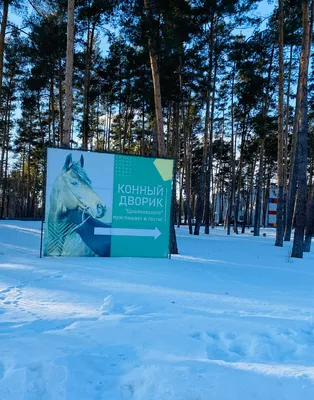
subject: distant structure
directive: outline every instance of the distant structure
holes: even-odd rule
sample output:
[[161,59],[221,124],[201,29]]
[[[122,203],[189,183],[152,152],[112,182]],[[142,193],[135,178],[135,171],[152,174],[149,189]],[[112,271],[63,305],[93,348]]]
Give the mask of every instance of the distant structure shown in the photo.
[[275,186],[271,186],[270,189],[269,197],[268,202],[268,227],[276,227],[277,204],[278,202],[278,190]]
[[[261,226],[264,226],[262,221],[265,221],[265,227],[276,227],[277,204],[278,202],[278,188],[273,183],[269,188],[269,194],[266,198],[262,195],[262,202],[261,206],[263,211],[261,212],[266,216],[261,219]],[[220,193],[216,195],[215,202],[215,224],[222,224],[223,219],[228,205],[228,197],[225,193],[223,196]],[[254,189],[251,195],[250,202],[250,206],[248,211],[247,220],[247,226],[251,226],[254,224],[255,208],[256,194],[256,190]],[[238,223],[242,224],[244,217],[246,204],[246,200],[242,195],[240,198],[238,214]],[[234,215],[232,211],[232,220]]]

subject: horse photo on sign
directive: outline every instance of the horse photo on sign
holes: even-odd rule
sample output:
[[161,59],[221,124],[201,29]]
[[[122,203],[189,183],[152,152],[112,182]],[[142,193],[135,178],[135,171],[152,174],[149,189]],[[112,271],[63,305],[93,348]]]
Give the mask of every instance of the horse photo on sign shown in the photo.
[[42,228],[40,255],[58,257],[64,256],[73,257],[134,257],[165,258],[169,256],[169,242],[171,211],[171,206],[173,195],[173,180],[174,160],[140,156],[55,148],[48,148],[47,152],[45,198],[45,218]]
[[[90,153],[79,152],[79,161],[73,161],[72,152],[62,150],[66,158],[60,159],[60,149],[56,152],[49,148],[47,179],[46,230],[45,228],[44,256],[97,256],[110,257],[111,235],[98,236],[94,234],[95,228],[110,228],[112,219],[106,203],[112,206],[112,181],[104,194],[103,185],[103,175],[98,172],[101,165],[95,161],[95,156],[90,159]],[[88,174],[84,166],[86,158],[91,162]],[[108,171],[109,182],[113,175],[111,171]],[[106,164],[112,164],[111,170],[113,170],[113,158]],[[57,168],[61,160],[63,164],[62,168]],[[98,189],[94,189],[92,181]]]

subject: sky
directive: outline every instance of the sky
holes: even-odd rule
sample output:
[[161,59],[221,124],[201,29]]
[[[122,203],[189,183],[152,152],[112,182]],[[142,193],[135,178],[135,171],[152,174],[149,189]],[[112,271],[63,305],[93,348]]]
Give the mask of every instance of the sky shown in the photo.
[[[263,22],[260,27],[261,30],[265,29],[268,19],[266,19],[265,18],[271,15],[272,12],[276,3],[277,3],[277,0],[272,0],[271,4],[270,5],[269,0],[262,0],[258,5],[257,9],[255,10],[253,14],[259,17],[263,18],[265,19]],[[244,28],[240,28],[236,30],[235,29],[236,33],[238,33],[242,32],[246,37],[250,37],[253,32],[253,28],[242,29]]]

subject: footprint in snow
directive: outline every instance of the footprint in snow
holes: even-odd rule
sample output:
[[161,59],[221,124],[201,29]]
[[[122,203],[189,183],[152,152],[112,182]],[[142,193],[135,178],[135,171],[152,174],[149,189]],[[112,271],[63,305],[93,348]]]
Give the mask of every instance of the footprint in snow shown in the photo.
[[4,370],[5,370],[4,366],[0,361],[0,380],[3,378],[4,374]]
[[42,366],[41,362],[34,362],[29,364],[25,370],[27,386],[26,385],[26,390],[24,394],[23,400],[41,400],[45,394],[46,390],[45,383],[42,376]]

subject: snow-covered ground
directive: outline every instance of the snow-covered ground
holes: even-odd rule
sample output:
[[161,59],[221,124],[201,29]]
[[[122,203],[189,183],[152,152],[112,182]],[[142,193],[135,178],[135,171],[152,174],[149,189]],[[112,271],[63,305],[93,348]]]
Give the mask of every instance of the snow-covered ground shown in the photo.
[[267,230],[267,236],[255,238],[250,234],[227,237],[225,231],[218,229],[211,231],[209,236],[190,237],[184,227],[177,230],[180,255],[170,260],[82,258],[39,259],[40,223],[3,221],[0,224],[0,400],[129,400],[313,400],[314,393],[314,253],[309,254],[302,260],[290,260],[289,253],[292,243],[286,243],[283,249],[274,247],[274,230]]

